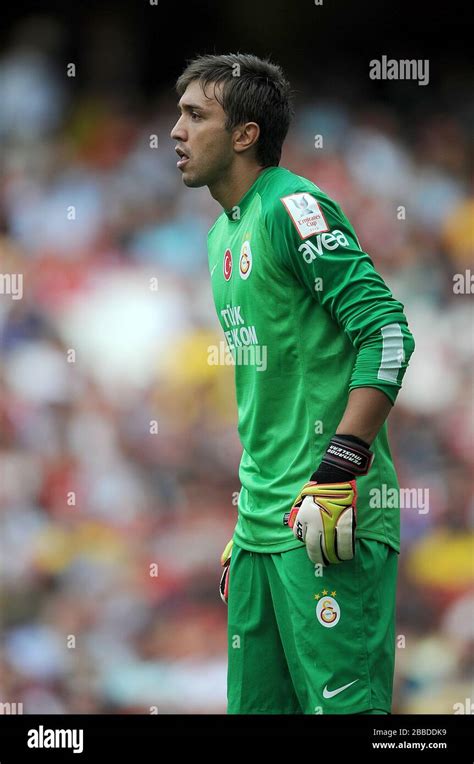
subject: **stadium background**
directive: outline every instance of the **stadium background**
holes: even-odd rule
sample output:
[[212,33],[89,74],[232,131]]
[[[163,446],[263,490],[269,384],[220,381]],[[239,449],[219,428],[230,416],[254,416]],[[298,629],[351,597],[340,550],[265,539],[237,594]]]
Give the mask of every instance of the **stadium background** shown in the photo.
[[[296,93],[296,115],[281,163],[314,181],[342,204],[365,248],[405,308],[418,345],[388,428],[402,487],[429,490],[429,512],[404,506],[398,595],[397,654],[394,713],[452,713],[473,696],[472,491],[472,295],[453,292],[453,275],[471,267],[473,197],[469,137],[472,124],[467,47],[461,43],[466,17],[462,4],[450,3],[446,18],[433,15],[432,4],[311,3],[167,3],[100,3],[16,3],[4,12],[0,44],[0,273],[24,274],[23,299],[0,294],[1,389],[0,596],[0,703],[22,703],[24,713],[219,713],[225,712],[226,610],[218,595],[219,556],[235,525],[239,457],[231,367],[207,365],[207,346],[223,341],[213,310],[206,258],[206,232],[220,210],[205,189],[188,191],[183,187],[169,133],[177,114],[173,85],[186,60],[199,52],[242,51],[271,56],[284,67]],[[430,59],[430,82],[371,81],[367,62],[381,57]],[[324,136],[323,150],[313,146],[316,134]],[[400,204],[406,208],[406,220],[396,218]],[[75,77],[66,76],[69,63],[75,63]]]

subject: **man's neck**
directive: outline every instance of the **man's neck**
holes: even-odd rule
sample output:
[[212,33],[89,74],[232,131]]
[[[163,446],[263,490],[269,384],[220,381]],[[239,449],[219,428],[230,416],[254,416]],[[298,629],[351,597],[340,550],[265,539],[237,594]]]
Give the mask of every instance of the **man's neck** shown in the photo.
[[215,183],[209,186],[209,190],[212,196],[225,210],[229,210],[236,206],[258,177],[265,168],[255,165],[247,167],[233,167],[227,175],[221,178]]

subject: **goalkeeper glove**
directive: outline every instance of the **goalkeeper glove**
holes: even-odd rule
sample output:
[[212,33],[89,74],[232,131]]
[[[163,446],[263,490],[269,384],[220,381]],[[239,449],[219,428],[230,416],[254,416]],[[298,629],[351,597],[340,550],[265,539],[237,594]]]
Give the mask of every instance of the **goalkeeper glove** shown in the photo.
[[308,555],[313,563],[326,565],[339,563],[353,558],[355,550],[356,508],[357,489],[354,476],[367,474],[373,460],[373,455],[368,448],[368,444],[354,436],[334,435],[324,455],[320,466],[303,487],[293,503],[291,511],[284,516],[284,523],[293,529],[293,535],[306,545]]
[[220,596],[222,600],[225,604],[228,604],[229,586],[230,564],[233,545],[233,538],[227,544],[221,556],[221,565],[225,568],[221,576],[219,588]]

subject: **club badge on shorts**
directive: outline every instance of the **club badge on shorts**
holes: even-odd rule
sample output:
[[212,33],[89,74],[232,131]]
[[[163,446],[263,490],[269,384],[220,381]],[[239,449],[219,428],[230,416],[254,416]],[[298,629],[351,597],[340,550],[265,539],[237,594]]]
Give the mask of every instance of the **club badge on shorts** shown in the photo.
[[320,593],[315,595],[315,599],[317,599],[316,616],[320,624],[326,628],[332,628],[340,621],[340,608],[338,603],[334,597],[337,593],[333,591],[330,596],[328,591],[324,590],[321,595]]

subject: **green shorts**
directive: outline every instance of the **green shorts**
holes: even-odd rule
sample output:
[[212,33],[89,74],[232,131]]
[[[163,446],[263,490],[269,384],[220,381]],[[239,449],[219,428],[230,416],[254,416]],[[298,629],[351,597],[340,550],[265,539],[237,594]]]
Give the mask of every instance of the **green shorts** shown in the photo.
[[308,558],[305,546],[281,553],[255,553],[243,549],[234,543],[229,572],[227,714],[345,714],[370,712],[391,713],[395,648],[395,614],[398,553],[386,544],[374,540],[356,539],[356,555],[353,560],[323,568],[314,565]]

